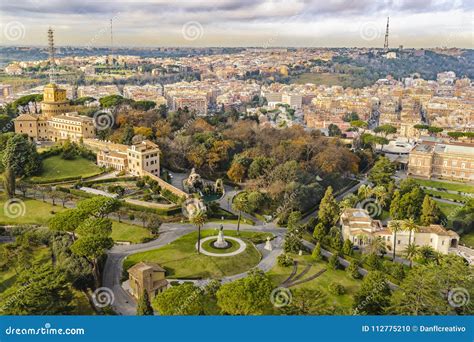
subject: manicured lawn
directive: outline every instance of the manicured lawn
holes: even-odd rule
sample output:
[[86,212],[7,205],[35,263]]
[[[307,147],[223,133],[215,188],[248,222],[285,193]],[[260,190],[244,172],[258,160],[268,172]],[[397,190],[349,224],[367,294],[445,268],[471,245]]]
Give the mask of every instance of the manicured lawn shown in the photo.
[[448,190],[465,192],[468,193],[474,193],[474,185],[467,184],[463,183],[454,183],[442,181],[434,180],[415,179],[416,182],[421,185],[424,186],[436,188],[443,188]]
[[[37,200],[26,198],[19,198],[25,206],[21,210],[24,214],[20,216],[16,217],[8,217],[5,212],[5,207],[6,197],[3,193],[0,197],[0,224],[37,224],[46,225],[48,221],[53,215],[50,211],[58,212],[64,210],[61,205],[53,206],[51,204],[47,203]],[[13,206],[9,206],[10,210],[13,211]],[[24,206],[20,204],[18,207]]]
[[[200,254],[197,254],[195,247],[197,240],[197,232],[190,233],[176,240],[168,245],[155,250],[135,254],[127,257],[124,262],[124,269],[126,270],[135,264],[141,261],[146,261],[158,263],[167,270],[167,277],[172,278],[219,278],[244,272],[257,265],[261,258],[261,254],[253,245],[251,241],[257,242],[265,241],[266,237],[272,234],[256,232],[240,232],[240,238],[247,242],[247,247],[245,251],[235,256],[227,257],[212,257]],[[217,230],[203,230],[202,237],[217,235]],[[236,236],[236,231],[224,231],[224,235],[229,236]]]
[[79,157],[73,160],[65,160],[58,156],[52,156],[43,160],[43,173],[39,176],[30,177],[30,182],[40,182],[57,181],[74,177],[80,177],[84,178],[96,175],[101,173],[101,169],[92,161]]
[[[316,262],[312,261],[309,255],[298,256],[296,255],[292,255],[293,258],[299,262],[297,275],[305,269],[306,265],[311,264],[312,266],[309,272],[304,275],[300,280],[310,277],[323,269],[328,269],[321,275],[314,279],[304,283],[290,287],[290,290],[297,288],[319,289],[325,293],[328,297],[330,304],[339,309],[343,309],[346,314],[349,314],[352,306],[354,293],[358,290],[361,284],[361,281],[350,278],[344,270],[329,270],[327,262],[323,261]],[[282,282],[288,278],[294,267],[282,267],[277,264],[267,273],[276,286],[279,286]],[[332,281],[345,287],[346,293],[338,296],[330,293],[327,288]]]
[[[54,216],[51,211],[58,212],[65,210],[67,210],[60,205],[52,206],[52,204],[28,198],[20,198],[24,205],[23,215],[16,217],[8,217],[5,213],[5,207],[6,197],[2,194],[0,197],[0,224],[32,224],[47,225],[50,218]],[[152,235],[148,229],[135,225],[113,221],[112,232],[112,238],[116,241],[129,241],[132,243],[139,243],[146,238],[152,237]]]
[[471,232],[467,234],[461,236],[460,240],[461,244],[463,244],[467,246],[467,247],[474,248],[474,232]]
[[139,243],[144,241],[145,239],[153,237],[153,234],[147,229],[140,226],[128,224],[123,222],[113,221],[112,232],[111,238],[112,237],[114,241],[128,241],[132,243]]
[[432,196],[434,196],[453,201],[462,202],[464,203],[465,202],[469,199],[468,197],[457,194],[454,194],[442,191],[438,191],[426,189],[424,191],[428,194]]

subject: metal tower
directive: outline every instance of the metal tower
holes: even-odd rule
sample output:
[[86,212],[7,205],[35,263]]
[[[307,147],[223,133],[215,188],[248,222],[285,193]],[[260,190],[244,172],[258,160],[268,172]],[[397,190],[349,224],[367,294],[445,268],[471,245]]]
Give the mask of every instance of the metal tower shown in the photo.
[[387,21],[385,37],[384,45],[384,49],[388,49],[389,47],[388,39],[389,37],[389,17],[387,17]]
[[48,45],[49,61],[50,65],[49,74],[49,80],[52,85],[56,82],[55,75],[55,55],[54,36],[54,32],[51,26],[48,30]]
[[113,18],[111,18],[110,21],[110,50],[111,48],[110,57],[110,64],[112,67],[114,63],[113,62],[114,51],[113,44]]

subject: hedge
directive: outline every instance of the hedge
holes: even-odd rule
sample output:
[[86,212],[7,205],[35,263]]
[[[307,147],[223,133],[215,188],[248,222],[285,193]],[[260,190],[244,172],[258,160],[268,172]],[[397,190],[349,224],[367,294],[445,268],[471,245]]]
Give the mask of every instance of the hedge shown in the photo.
[[84,186],[89,186],[95,184],[106,183],[120,181],[134,181],[138,180],[138,177],[132,176],[128,176],[130,177],[117,177],[102,179],[97,180],[89,181],[82,182]]
[[143,212],[147,212],[165,216],[172,216],[181,213],[181,209],[180,207],[176,207],[168,209],[151,208],[143,206],[130,203],[123,201],[121,203],[123,207],[137,211]]

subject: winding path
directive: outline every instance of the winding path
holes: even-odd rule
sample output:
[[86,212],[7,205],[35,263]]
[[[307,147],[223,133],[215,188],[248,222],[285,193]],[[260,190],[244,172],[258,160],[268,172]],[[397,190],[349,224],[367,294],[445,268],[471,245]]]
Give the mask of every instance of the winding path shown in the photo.
[[[129,255],[159,248],[164,246],[183,236],[196,230],[196,228],[190,224],[182,224],[168,223],[162,225],[160,236],[155,240],[143,244],[125,245],[116,245],[109,251],[103,274],[103,286],[111,289],[114,294],[114,301],[112,305],[113,309],[119,314],[124,315],[136,315],[136,304],[134,298],[126,291],[121,286],[124,259]],[[265,272],[269,271],[274,265],[277,257],[282,251],[283,236],[286,230],[285,228],[280,228],[270,224],[262,226],[241,225],[240,229],[244,231],[249,231],[266,232],[274,234],[276,237],[273,241],[274,250],[270,251],[263,250],[263,244],[256,246],[262,254],[262,258],[257,267]],[[245,277],[247,272],[226,277],[221,279],[222,283],[233,281]],[[236,224],[224,223],[224,230],[236,229]],[[215,227],[215,223],[207,223],[203,228],[211,228]],[[205,284],[208,279],[198,281],[198,284]]]

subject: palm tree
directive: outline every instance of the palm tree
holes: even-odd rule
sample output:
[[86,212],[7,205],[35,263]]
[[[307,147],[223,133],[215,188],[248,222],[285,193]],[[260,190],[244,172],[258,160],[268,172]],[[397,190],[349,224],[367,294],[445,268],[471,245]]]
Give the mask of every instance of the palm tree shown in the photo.
[[202,226],[206,223],[207,218],[204,212],[202,211],[198,211],[198,212],[189,218],[190,223],[198,227],[198,245],[197,243],[198,249],[198,254],[200,254],[200,246],[201,234],[201,230]]
[[373,193],[377,201],[381,207],[385,207],[386,204],[388,199],[388,193],[385,187],[383,186],[377,186],[372,189],[372,193]]
[[416,257],[418,254],[418,246],[417,246],[414,244],[410,244],[405,248],[404,253],[406,259],[410,261],[410,267],[412,267],[413,261]]
[[242,213],[244,211],[248,211],[249,207],[248,200],[246,194],[241,194],[235,197],[232,205],[233,209],[239,212],[237,230],[237,234],[239,234],[240,230],[240,225]]
[[408,245],[412,244],[411,237],[413,232],[417,232],[419,231],[419,227],[415,222],[413,218],[412,217],[407,220],[404,220],[403,223],[403,230],[408,231],[409,231],[409,240]]
[[394,234],[393,254],[393,256],[392,260],[395,260],[396,251],[397,239],[397,232],[403,229],[403,225],[401,221],[397,220],[391,220],[389,224],[389,228],[391,229]]
[[382,239],[381,237],[377,237],[371,240],[369,245],[367,248],[368,253],[378,255],[387,253],[386,252],[386,247],[385,243]]
[[360,200],[364,200],[368,198],[372,195],[372,188],[368,185],[363,184],[359,187],[358,192],[358,196]]

